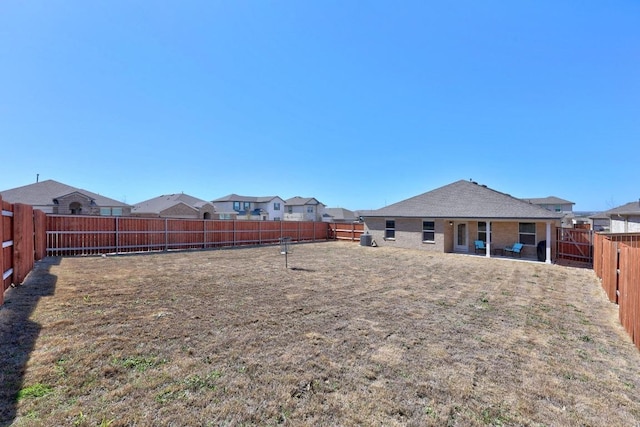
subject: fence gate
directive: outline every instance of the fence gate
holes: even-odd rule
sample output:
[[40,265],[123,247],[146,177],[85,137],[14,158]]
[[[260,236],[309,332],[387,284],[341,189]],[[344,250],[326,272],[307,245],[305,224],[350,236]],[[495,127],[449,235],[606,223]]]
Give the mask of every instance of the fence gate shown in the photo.
[[584,263],[593,265],[593,230],[566,228],[557,228],[557,233],[556,244],[557,242],[556,255],[557,259]]

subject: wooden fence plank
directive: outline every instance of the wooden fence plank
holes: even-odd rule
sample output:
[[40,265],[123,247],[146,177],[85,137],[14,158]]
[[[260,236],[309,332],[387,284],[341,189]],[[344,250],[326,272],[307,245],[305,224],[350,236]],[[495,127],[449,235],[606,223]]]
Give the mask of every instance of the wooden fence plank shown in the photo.
[[21,284],[32,269],[34,265],[34,234],[33,211],[32,206],[19,203],[14,204],[14,229],[13,233],[14,249],[14,283]]
[[[200,249],[249,245],[277,244],[281,237],[288,237],[293,241],[308,241],[327,240],[332,234],[329,229],[334,225],[324,222],[284,221],[214,220],[116,217],[95,217],[72,215],[47,215],[47,255],[92,255],[108,253]],[[350,225],[350,240],[358,240],[363,228],[362,224]]]

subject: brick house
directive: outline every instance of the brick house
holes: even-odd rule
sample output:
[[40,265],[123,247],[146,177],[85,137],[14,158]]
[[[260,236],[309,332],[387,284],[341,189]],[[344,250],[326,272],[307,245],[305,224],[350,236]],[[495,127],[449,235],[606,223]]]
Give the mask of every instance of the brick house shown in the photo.
[[194,219],[217,219],[213,203],[183,193],[164,195],[135,204],[131,212],[132,216],[145,217],[175,218]]
[[77,188],[52,180],[47,180],[0,192],[4,200],[13,203],[20,203],[27,204],[48,214],[56,214],[71,215],[75,214],[101,216],[129,216],[131,212],[131,206],[113,199],[82,189]]
[[440,252],[451,252],[468,253],[474,251],[474,240],[483,240],[487,246],[486,257],[502,252],[503,248],[518,242],[525,244],[521,255],[526,258],[535,258],[538,254],[538,244],[544,241],[542,248],[545,262],[551,263],[551,250],[555,236],[555,228],[559,227],[563,214],[545,209],[541,207],[470,181],[461,180],[377,210],[361,212],[365,225],[365,232],[371,234],[377,245],[409,248]]

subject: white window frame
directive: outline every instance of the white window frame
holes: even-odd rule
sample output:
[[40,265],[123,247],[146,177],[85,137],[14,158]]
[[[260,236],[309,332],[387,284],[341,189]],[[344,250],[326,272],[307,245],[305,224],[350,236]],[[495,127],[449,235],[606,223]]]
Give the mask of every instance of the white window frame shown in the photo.
[[[423,219],[422,222],[422,242],[425,243],[435,243],[435,220],[431,219]],[[433,239],[425,239],[425,233],[432,233],[433,235]],[[433,224],[433,225],[432,229],[429,229],[425,228],[425,223],[429,223]]]
[[[395,240],[396,227],[396,223],[395,219],[391,218],[385,220],[384,240]],[[393,227],[388,227],[389,223],[389,222],[393,222]],[[392,237],[388,237],[388,236],[389,231],[390,232],[392,233]]]
[[[537,226],[535,222],[519,222],[518,225],[519,229],[518,242],[522,243],[526,246],[536,246],[537,236]],[[530,225],[528,224],[533,224],[534,229],[533,233],[526,231],[521,231],[521,226],[524,225]],[[522,235],[527,236],[533,236],[533,243],[526,243],[522,241]]]
[[[491,242],[491,233],[487,234],[487,222],[485,221],[478,221],[477,234],[477,239],[480,240],[484,241],[485,243],[490,242]],[[484,230],[480,230],[480,224],[484,224]],[[480,235],[481,233],[484,234],[485,238],[483,240]]]

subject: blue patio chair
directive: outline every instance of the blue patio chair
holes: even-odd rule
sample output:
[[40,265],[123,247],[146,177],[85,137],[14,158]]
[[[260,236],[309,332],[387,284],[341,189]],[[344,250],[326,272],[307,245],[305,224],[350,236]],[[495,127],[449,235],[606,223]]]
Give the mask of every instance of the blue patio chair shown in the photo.
[[475,252],[478,253],[479,251],[486,252],[486,247],[483,240],[475,240],[474,245],[475,243]]
[[504,249],[505,253],[509,253],[514,256],[517,254],[520,258],[521,256],[521,252],[524,245],[521,243],[516,243],[511,246],[505,247]]

